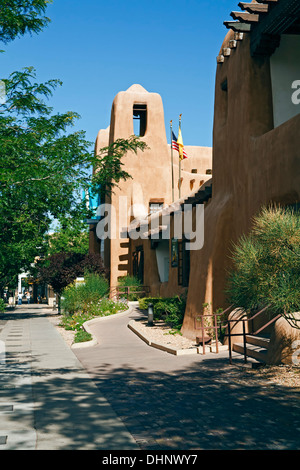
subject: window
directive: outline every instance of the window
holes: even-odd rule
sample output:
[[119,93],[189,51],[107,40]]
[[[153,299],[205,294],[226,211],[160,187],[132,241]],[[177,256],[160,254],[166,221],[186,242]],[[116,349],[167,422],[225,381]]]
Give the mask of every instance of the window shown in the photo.
[[227,119],[228,107],[228,84],[227,77],[221,84],[221,89],[222,91],[220,103],[220,108],[219,113],[222,118],[223,124],[225,124]]
[[164,204],[164,199],[157,198],[159,199],[150,199],[149,204],[149,214],[153,214],[156,212],[157,212],[163,208]]
[[144,255],[143,246],[139,246],[133,254],[133,275],[138,278],[141,283],[145,282],[144,281]]
[[149,213],[152,214],[159,211],[161,208],[162,210],[163,204],[161,203],[150,203],[149,206]]
[[179,242],[178,243],[178,285],[180,285],[184,287],[188,287],[189,282],[190,268],[190,251],[186,249],[186,241],[181,241]]
[[146,133],[147,123],[147,105],[145,104],[134,104],[133,109],[133,116],[134,130],[134,134],[139,137],[143,137]]

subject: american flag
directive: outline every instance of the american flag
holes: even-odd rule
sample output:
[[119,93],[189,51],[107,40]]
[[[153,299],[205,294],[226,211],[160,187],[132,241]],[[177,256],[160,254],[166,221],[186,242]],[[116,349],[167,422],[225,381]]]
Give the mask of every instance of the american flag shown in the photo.
[[[179,146],[177,142],[178,139],[177,138],[173,131],[172,132],[172,149],[178,151],[179,153]],[[183,150],[183,157],[184,159],[188,158],[187,154],[186,153],[184,147]]]

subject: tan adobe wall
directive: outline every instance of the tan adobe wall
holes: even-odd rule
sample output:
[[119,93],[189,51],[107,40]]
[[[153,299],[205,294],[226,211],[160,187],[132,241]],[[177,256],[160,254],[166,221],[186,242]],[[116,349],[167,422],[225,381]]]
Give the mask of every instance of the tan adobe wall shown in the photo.
[[[273,113],[270,62],[269,57],[250,58],[250,38],[246,35],[223,64],[218,64],[216,76],[213,151],[213,197],[205,212],[205,243],[203,249],[191,254],[191,271],[186,314],[182,331],[185,336],[195,338],[194,317],[203,311],[203,302],[211,302],[214,312],[218,307],[226,308],[228,305],[225,293],[226,275],[230,266],[230,258],[232,242],[236,242],[241,235],[248,233],[251,228],[251,219],[263,205],[273,202],[284,204],[291,204],[299,201],[300,183],[300,136],[299,132],[300,114],[275,129],[273,125]],[[230,38],[230,32],[225,41]]]

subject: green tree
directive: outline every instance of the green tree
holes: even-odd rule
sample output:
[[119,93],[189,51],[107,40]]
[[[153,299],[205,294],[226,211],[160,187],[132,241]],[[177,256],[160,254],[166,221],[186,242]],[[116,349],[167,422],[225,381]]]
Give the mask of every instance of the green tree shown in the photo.
[[237,307],[243,308],[246,312],[251,312],[266,306],[270,304],[270,310],[275,314],[289,315],[300,310],[300,214],[290,209],[276,208],[263,208],[259,215],[255,217],[252,231],[248,236],[244,236],[234,247],[233,254],[233,270],[229,276],[228,291],[230,302]]
[[128,152],[137,153],[138,149],[143,151],[148,148],[147,144],[138,137],[133,135],[128,139],[118,139],[108,146],[100,149],[99,153],[94,156],[93,161],[93,166],[94,170],[92,178],[91,185],[95,191],[100,190],[102,198],[107,194],[108,194],[116,187],[121,180],[126,180],[131,178],[131,175],[123,169],[124,163],[124,158]]
[[45,98],[51,96],[53,90],[59,83],[55,79],[41,85],[35,82],[35,71],[31,68],[27,68],[20,72],[15,72],[5,81],[7,94],[5,103],[0,104],[0,196],[0,278],[5,284],[22,269],[27,269],[39,252],[40,247],[44,245],[44,238],[53,219],[78,215],[78,200],[81,186],[87,183],[91,157],[90,144],[85,138],[84,131],[68,133],[68,128],[73,125],[78,117],[76,113],[52,114],[52,109],[46,105]]
[[[6,80],[7,98],[5,103],[0,104],[0,196],[0,276],[2,287],[12,279],[15,283],[15,278],[22,268],[27,270],[36,255],[45,254],[40,252],[41,247],[45,247],[45,241],[52,219],[58,219],[62,224],[62,228],[68,228],[70,237],[71,219],[78,233],[78,227],[90,214],[85,205],[78,202],[81,197],[82,188],[92,185],[95,189],[101,185],[102,194],[109,192],[119,181],[131,177],[123,168],[122,160],[127,152],[145,148],[145,143],[134,136],[128,139],[120,139],[109,146],[102,149],[99,156],[91,153],[91,143],[86,140],[84,131],[68,133],[69,126],[73,126],[78,117],[76,113],[53,114],[51,108],[46,105],[45,98],[49,97],[59,83],[56,79],[40,85],[35,82],[35,71],[31,68],[27,68],[20,72],[15,72]],[[60,232],[60,237],[56,238],[56,247],[62,241],[61,248],[65,250],[70,247],[63,245],[66,238]],[[91,167],[96,169],[91,177]]]
[[[90,213],[85,206],[79,203],[82,188],[91,186],[96,190],[100,183],[102,194],[109,190],[123,178],[131,177],[123,170],[121,160],[128,151],[135,151],[146,146],[136,138],[122,139],[100,151],[99,159],[92,151],[92,143],[88,142],[83,131],[70,132],[80,116],[76,113],[71,111],[56,115],[47,103],[55,89],[62,84],[59,80],[49,80],[44,83],[37,83],[35,69],[29,66],[20,71],[14,72],[6,79],[2,77],[6,90],[6,100],[0,101],[0,291],[6,284],[14,287],[19,272],[28,269],[36,256],[59,251],[70,251],[71,244],[76,252],[75,243],[65,238],[73,236],[72,240],[79,236],[78,228],[83,219],[90,217]],[[6,43],[26,33],[39,33],[50,21],[45,15],[48,0],[1,0],[0,41]],[[54,219],[59,221],[60,231],[51,247],[48,235],[49,229]],[[94,176],[91,176],[91,167],[95,168]],[[65,227],[69,234],[63,234]]]
[[78,218],[72,217],[64,217],[59,220],[53,232],[49,233],[46,238],[47,242],[47,250],[49,255],[52,255],[56,253],[65,252],[71,253],[71,252],[84,254],[88,253],[89,247],[89,233],[87,225],[80,215]]
[[53,1],[49,0],[1,0],[0,31],[0,42],[7,43],[27,33],[38,33],[48,24],[50,20],[45,14],[47,7]]
[[104,277],[107,276],[107,271],[104,266],[100,254],[87,254],[71,252],[61,252],[51,255],[43,260],[39,260],[31,270],[35,278],[44,283],[51,285],[54,291],[58,296],[58,307],[60,313],[60,301],[61,295],[64,289],[75,281],[77,277],[93,274],[100,275]]

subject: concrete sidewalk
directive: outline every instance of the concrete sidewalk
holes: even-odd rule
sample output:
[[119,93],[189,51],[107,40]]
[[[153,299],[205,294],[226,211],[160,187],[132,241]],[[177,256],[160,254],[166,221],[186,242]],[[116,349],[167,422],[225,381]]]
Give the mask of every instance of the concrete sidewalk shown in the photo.
[[1,315],[0,332],[0,450],[129,450],[139,449],[136,443],[108,402],[101,394],[86,371],[47,317],[50,311],[42,306],[32,305],[23,305],[10,312]]
[[[300,446],[300,414],[299,389],[285,387],[246,372],[235,366],[229,366],[227,353],[177,356],[150,347],[128,328],[128,322],[140,318],[141,313],[132,307],[127,312],[93,322],[90,327],[97,341],[94,346],[71,349],[47,317],[52,311],[41,306],[23,306],[0,316],[0,450],[158,450],[298,450]],[[7,349],[1,352],[1,346]]]

